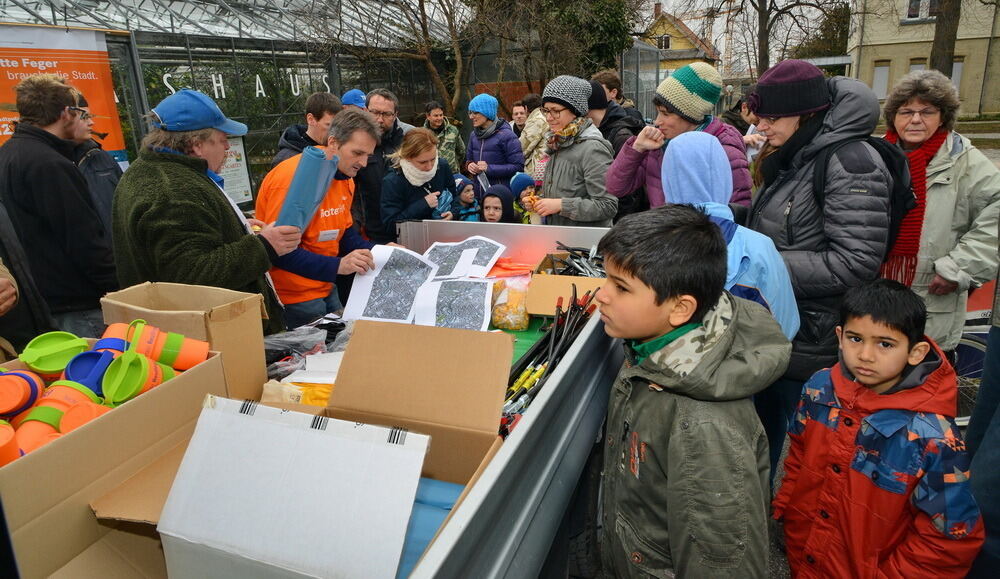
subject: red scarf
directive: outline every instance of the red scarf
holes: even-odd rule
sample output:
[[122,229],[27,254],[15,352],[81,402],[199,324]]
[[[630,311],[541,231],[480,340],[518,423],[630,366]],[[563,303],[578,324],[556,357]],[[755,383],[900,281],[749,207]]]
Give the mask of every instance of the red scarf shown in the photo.
[[[928,139],[916,149],[905,152],[909,160],[909,168],[916,206],[907,213],[900,225],[898,234],[881,267],[880,273],[882,277],[900,282],[907,286],[911,286],[914,279],[926,206],[926,171],[929,163],[946,139],[949,132],[941,127]],[[891,128],[884,137],[887,141],[896,144],[900,136]]]

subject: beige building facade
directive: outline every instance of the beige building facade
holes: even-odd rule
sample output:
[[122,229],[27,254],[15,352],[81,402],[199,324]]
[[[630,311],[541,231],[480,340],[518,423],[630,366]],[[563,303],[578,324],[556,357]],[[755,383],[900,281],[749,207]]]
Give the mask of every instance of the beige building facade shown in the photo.
[[[881,100],[898,80],[910,71],[927,67],[935,29],[938,0],[853,0],[852,17],[848,48],[851,59],[851,75],[869,84]],[[961,102],[960,116],[1000,113],[1000,8],[995,4],[985,5],[977,0],[963,0],[956,44],[952,78],[958,89]]]

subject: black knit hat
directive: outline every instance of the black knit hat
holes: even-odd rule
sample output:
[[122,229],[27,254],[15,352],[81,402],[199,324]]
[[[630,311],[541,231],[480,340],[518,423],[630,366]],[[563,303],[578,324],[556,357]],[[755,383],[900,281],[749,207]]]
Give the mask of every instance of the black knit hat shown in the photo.
[[603,110],[607,109],[609,104],[604,88],[599,82],[590,79],[591,90],[591,94],[588,100],[588,108],[591,110]]
[[814,65],[805,61],[792,59],[783,61],[766,71],[759,79],[755,89],[749,96],[747,101],[749,109],[760,117],[781,117],[800,116],[830,108],[831,97],[826,79],[821,70]]

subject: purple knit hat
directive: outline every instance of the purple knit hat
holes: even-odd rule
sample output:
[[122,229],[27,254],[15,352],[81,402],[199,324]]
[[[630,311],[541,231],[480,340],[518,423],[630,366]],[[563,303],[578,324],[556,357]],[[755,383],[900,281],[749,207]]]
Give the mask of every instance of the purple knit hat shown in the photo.
[[800,116],[824,110],[830,107],[830,94],[826,79],[821,70],[814,65],[805,61],[792,59],[783,61],[766,71],[758,80],[755,91],[749,95],[747,103],[750,110],[760,117],[781,117]]

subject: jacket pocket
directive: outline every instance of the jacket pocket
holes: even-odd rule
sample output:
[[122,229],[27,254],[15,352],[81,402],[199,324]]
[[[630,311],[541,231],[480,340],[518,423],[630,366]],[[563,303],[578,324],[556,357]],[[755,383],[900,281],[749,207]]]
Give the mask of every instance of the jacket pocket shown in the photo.
[[652,545],[640,537],[631,523],[620,514],[615,521],[615,532],[620,552],[614,557],[626,559],[626,565],[619,567],[619,571],[627,569],[627,576],[670,578],[675,576],[670,555],[665,551]]

